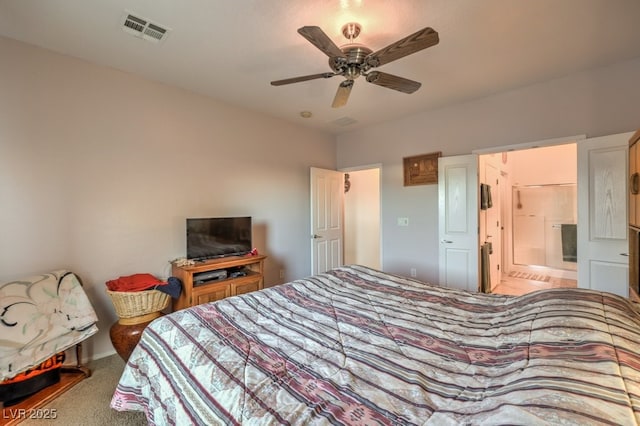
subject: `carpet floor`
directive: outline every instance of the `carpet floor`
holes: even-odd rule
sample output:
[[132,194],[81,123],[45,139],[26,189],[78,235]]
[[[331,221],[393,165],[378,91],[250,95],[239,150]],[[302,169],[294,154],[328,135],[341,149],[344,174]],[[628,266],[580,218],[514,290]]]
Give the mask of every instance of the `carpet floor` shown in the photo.
[[19,426],[54,425],[111,426],[120,425],[142,426],[147,424],[145,415],[141,412],[120,412],[110,408],[110,402],[114,391],[124,368],[124,362],[117,354],[88,363],[92,373],[91,377],[85,379],[57,398],[44,407],[51,413],[55,410],[56,420],[48,420],[28,419],[20,423]]

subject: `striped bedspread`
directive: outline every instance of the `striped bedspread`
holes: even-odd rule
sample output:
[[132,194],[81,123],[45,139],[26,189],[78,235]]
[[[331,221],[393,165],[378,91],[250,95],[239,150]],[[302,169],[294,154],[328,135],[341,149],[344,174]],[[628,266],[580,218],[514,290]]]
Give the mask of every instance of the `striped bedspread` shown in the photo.
[[470,293],[431,285],[358,266],[352,266],[253,293],[175,312],[151,323],[130,358],[110,404],[116,410],[144,410],[150,424],[349,425],[570,424],[581,425],[601,424],[636,425],[640,419],[640,317],[630,302],[612,294],[576,289],[545,290],[518,297]]

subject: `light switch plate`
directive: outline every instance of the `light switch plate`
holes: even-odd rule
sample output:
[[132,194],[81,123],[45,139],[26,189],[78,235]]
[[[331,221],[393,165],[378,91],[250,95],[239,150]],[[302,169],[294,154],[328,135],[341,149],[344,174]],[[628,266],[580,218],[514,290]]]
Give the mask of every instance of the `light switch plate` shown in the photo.
[[409,219],[406,217],[398,217],[397,220],[397,225],[400,226],[408,226],[409,224]]

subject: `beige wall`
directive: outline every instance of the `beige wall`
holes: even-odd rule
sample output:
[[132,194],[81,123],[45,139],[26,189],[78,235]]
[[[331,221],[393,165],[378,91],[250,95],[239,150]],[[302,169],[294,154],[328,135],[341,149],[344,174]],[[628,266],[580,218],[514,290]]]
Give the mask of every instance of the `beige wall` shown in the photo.
[[227,106],[210,99],[118,71],[0,38],[0,281],[59,268],[70,268],[80,276],[99,316],[100,334],[89,342],[88,355],[101,355],[113,351],[107,333],[116,316],[104,290],[104,281],[139,272],[148,272],[164,278],[171,274],[168,260],[185,255],[185,217],[251,215],[254,222],[254,245],[268,256],[266,285],[280,283],[279,272],[284,269],[286,281],[310,274],[309,213],[309,167],[336,168],[335,140],[331,137],[247,111]]
[[[378,163],[382,164],[381,185],[383,264],[384,270],[408,276],[411,268],[416,268],[419,278],[438,283],[438,208],[437,185],[403,187],[402,157],[439,151],[445,156],[467,154],[478,149],[511,145],[582,134],[592,137],[625,132],[640,128],[639,108],[640,104],[640,58],[629,61],[572,75],[468,102],[427,111],[408,117],[338,136],[338,167],[345,168]],[[397,217],[409,217],[409,228],[401,228],[396,225]],[[428,85],[423,85],[422,90],[428,90]]]

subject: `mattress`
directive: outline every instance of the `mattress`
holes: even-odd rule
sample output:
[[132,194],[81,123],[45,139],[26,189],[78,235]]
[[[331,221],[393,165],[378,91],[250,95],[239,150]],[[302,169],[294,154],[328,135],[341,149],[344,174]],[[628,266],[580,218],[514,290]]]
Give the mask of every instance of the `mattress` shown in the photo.
[[640,418],[640,318],[631,302],[613,294],[581,289],[544,290],[517,297],[467,292],[433,285],[358,266],[347,266],[294,282],[178,311],[151,322],[131,355],[111,401],[114,409],[145,411],[149,424],[306,424],[381,425],[538,424],[600,424],[637,425]]

